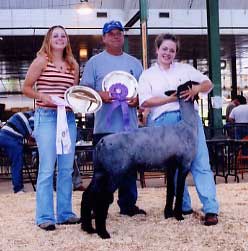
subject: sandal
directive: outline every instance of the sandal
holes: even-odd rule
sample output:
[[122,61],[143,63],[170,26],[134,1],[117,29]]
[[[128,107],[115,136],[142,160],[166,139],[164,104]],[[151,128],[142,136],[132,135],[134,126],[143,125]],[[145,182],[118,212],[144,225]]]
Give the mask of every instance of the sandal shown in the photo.
[[218,215],[214,213],[207,213],[205,216],[205,218],[204,225],[208,226],[215,225],[218,223]]

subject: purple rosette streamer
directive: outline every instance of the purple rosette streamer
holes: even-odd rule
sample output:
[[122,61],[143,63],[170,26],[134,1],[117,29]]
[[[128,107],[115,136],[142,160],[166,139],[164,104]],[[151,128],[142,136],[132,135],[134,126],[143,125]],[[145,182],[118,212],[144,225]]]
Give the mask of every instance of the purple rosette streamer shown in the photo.
[[127,131],[129,130],[129,116],[128,105],[127,101],[128,89],[124,84],[120,83],[116,83],[112,85],[111,86],[109,90],[111,97],[115,99],[112,103],[107,115],[107,126],[109,127],[111,123],[111,117],[114,110],[120,106],[121,106],[123,117],[124,126],[124,130]]

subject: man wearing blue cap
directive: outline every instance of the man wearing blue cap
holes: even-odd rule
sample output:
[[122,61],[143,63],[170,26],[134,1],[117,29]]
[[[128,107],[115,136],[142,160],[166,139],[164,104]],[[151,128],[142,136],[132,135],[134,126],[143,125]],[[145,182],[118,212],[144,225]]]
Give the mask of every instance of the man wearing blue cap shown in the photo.
[[[125,130],[126,126],[121,107],[112,110],[112,106],[114,98],[111,96],[109,91],[102,91],[102,81],[107,74],[114,71],[124,71],[134,76],[138,80],[139,77],[143,69],[141,63],[135,58],[123,52],[124,38],[124,29],[122,25],[119,21],[112,21],[105,23],[102,30],[103,36],[103,42],[105,46],[105,50],[97,55],[93,56],[87,63],[84,69],[83,76],[80,83],[82,85],[88,86],[96,90],[101,96],[103,103],[102,107],[95,115],[93,145],[95,146],[100,139],[106,135],[120,132]],[[137,200],[136,172],[128,174],[122,182],[118,194],[118,204],[120,208],[120,213],[125,215],[132,216],[138,214],[147,214],[144,210],[140,209],[135,205]],[[128,99],[128,115],[129,121],[128,126],[128,130],[132,130],[138,128],[137,112],[136,108],[138,104],[138,99],[136,97]],[[108,117],[111,112],[111,123],[108,123]]]

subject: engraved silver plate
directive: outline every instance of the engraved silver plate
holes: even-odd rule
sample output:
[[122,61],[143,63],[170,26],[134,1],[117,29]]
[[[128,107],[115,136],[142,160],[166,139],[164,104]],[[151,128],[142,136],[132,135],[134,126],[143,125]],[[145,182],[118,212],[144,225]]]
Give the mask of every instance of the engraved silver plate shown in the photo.
[[83,86],[75,86],[68,88],[67,91],[66,90],[64,97],[68,104],[75,113],[83,113],[81,114],[90,113],[94,113],[100,109],[102,105],[102,100],[100,96],[96,91],[89,87]]
[[125,85],[127,87],[128,91],[127,97],[129,98],[133,98],[137,96],[138,83],[134,76],[124,71],[114,71],[112,72],[111,72],[105,76],[102,82],[102,90],[105,91],[109,91],[110,87],[113,85],[118,83],[121,84]]

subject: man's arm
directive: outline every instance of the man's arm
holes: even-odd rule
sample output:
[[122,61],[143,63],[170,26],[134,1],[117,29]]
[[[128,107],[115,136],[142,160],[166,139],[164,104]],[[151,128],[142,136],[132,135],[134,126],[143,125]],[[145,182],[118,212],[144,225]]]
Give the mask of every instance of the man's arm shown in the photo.
[[234,112],[235,108],[233,109],[232,110],[229,116],[228,121],[228,122],[233,123],[235,123],[235,116]]

